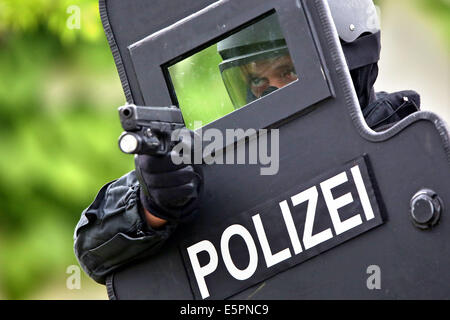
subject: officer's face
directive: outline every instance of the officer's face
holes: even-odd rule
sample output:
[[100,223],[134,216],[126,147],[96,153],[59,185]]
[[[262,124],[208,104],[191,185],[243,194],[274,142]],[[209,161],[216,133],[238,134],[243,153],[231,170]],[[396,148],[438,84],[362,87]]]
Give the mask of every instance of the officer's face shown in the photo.
[[246,77],[249,87],[255,97],[259,98],[264,95],[266,91],[281,88],[294,81],[298,78],[293,65],[290,55],[281,56],[269,59],[255,61],[241,67],[243,72]]

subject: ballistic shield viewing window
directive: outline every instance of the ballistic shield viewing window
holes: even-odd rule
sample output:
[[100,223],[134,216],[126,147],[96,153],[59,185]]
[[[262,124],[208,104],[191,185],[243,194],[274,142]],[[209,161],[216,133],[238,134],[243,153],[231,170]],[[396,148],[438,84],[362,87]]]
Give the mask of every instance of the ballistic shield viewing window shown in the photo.
[[280,27],[277,15],[272,13],[247,27],[193,55],[167,68],[169,73],[186,126],[190,129],[195,129],[222,117],[243,106],[267,95],[289,84],[297,79],[296,71]]

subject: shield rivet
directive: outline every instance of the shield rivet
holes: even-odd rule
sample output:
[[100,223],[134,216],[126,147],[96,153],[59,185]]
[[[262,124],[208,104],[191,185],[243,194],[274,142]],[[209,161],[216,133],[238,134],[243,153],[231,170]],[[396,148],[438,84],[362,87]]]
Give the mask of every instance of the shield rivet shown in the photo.
[[415,226],[421,229],[428,229],[436,225],[439,221],[442,209],[442,201],[435,192],[429,189],[422,189],[413,196],[410,202],[410,210],[413,223]]

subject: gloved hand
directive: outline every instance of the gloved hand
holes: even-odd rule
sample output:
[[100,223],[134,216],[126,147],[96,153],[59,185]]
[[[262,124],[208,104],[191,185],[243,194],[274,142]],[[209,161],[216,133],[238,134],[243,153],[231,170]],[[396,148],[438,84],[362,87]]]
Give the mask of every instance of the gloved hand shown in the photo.
[[165,220],[176,222],[182,222],[188,219],[194,215],[198,208],[203,187],[203,177],[201,171],[201,167],[196,165],[181,164],[177,165],[173,163],[171,156],[176,151],[172,151],[164,156],[136,155],[135,160],[136,174],[140,183],[140,199],[143,206],[153,215]]

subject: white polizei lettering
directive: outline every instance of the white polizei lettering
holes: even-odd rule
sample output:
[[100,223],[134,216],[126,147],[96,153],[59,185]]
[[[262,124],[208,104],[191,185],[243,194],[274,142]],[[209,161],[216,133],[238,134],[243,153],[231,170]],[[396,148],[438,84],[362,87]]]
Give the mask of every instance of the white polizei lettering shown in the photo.
[[264,228],[262,224],[261,218],[259,214],[257,214],[252,217],[253,221],[259,241],[262,249],[266,264],[268,268],[290,258],[291,254],[289,248],[284,249],[273,255],[269,244],[267,238]]
[[286,200],[279,203],[282,213],[288,232],[291,242],[292,246],[294,250],[294,254],[298,254],[302,252],[302,248],[298,235],[298,233],[293,220],[292,214],[289,208],[287,201]]
[[338,211],[341,208],[353,202],[353,198],[350,192],[334,200],[331,190],[332,189],[347,182],[347,174],[344,172],[325,181],[320,184],[325,200],[336,234],[338,235],[355,227],[363,223],[360,215],[358,214],[344,221],[341,221]]
[[[209,291],[205,281],[205,277],[215,271],[218,265],[218,257],[217,252],[214,246],[211,242],[207,240],[203,240],[187,248],[187,250],[192,267],[202,298],[203,300],[209,296]],[[198,253],[204,251],[209,254],[210,260],[208,264],[202,267],[200,265],[198,258]]]
[[356,186],[359,197],[360,198],[364,213],[367,221],[368,221],[375,218],[374,212],[369,199],[365,185],[361,174],[359,166],[358,165],[350,169]]
[[318,199],[318,192],[316,187],[314,186],[292,197],[291,198],[294,207],[308,200],[308,202],[303,238],[303,243],[306,250],[311,248],[334,237],[330,228],[313,235],[313,230],[314,222]]
[[[357,227],[363,223],[363,212],[352,212],[346,211],[346,219],[342,221],[339,211],[344,215],[344,208],[353,202],[356,191],[362,205],[358,205],[358,211],[363,210],[366,221],[373,220],[368,225],[376,224],[374,208],[370,202],[369,193],[374,191],[365,185],[362,174],[360,165],[354,165],[352,168],[320,183],[320,187],[326,206],[318,213],[319,185],[313,186],[291,197],[292,205],[288,203],[289,199],[277,202],[281,211],[286,229],[282,226],[276,226],[274,237],[283,237],[283,241],[290,241],[291,245],[281,250],[270,245],[260,214],[253,215],[252,219],[258,240],[254,239],[248,228],[240,224],[234,224],[226,228],[223,232],[220,239],[220,248],[216,249],[213,243],[207,240],[201,241],[187,248],[188,255],[201,297],[204,299],[210,296],[209,290],[206,281],[206,277],[218,271],[219,249],[221,258],[230,276],[228,280],[244,281],[256,276],[261,277],[258,267],[264,267],[258,264],[260,258],[257,246],[258,241],[265,260],[265,265],[269,268],[293,257],[298,258],[303,251],[316,247],[311,253],[316,256],[321,250],[317,246],[347,231]],[[249,259],[247,266],[241,269],[245,262],[236,264],[231,254],[238,250],[232,246],[236,243],[231,240],[234,236],[240,238],[244,241],[247,248]],[[304,227],[302,239],[298,232],[299,217],[303,219],[303,215],[294,217],[291,208],[296,214],[301,210],[298,207],[296,212],[292,207],[296,207],[303,203],[302,210],[306,205],[306,212],[304,218]],[[321,227],[315,219],[317,215],[326,215],[328,211],[333,226]],[[350,191],[335,199],[332,190],[340,186],[351,187]],[[201,266],[199,257],[202,252],[209,256],[209,261],[204,260],[205,265]],[[353,177],[354,185],[343,185],[348,182],[349,174]],[[313,234],[315,228],[328,228]],[[346,239],[335,239],[338,244]],[[217,278],[210,276],[210,282]],[[275,254],[271,249],[278,250]],[[338,190],[334,190],[335,196]],[[272,210],[268,214],[273,214]]]
[[[257,268],[258,262],[258,255],[255,243],[251,235],[247,229],[241,225],[236,224],[228,227],[223,233],[221,239],[221,249],[223,260],[228,271],[235,279],[240,280],[245,280],[249,278],[253,275]],[[239,235],[246,243],[249,254],[249,263],[247,267],[243,270],[238,269],[235,265],[231,257],[229,247],[229,242],[232,236]]]

